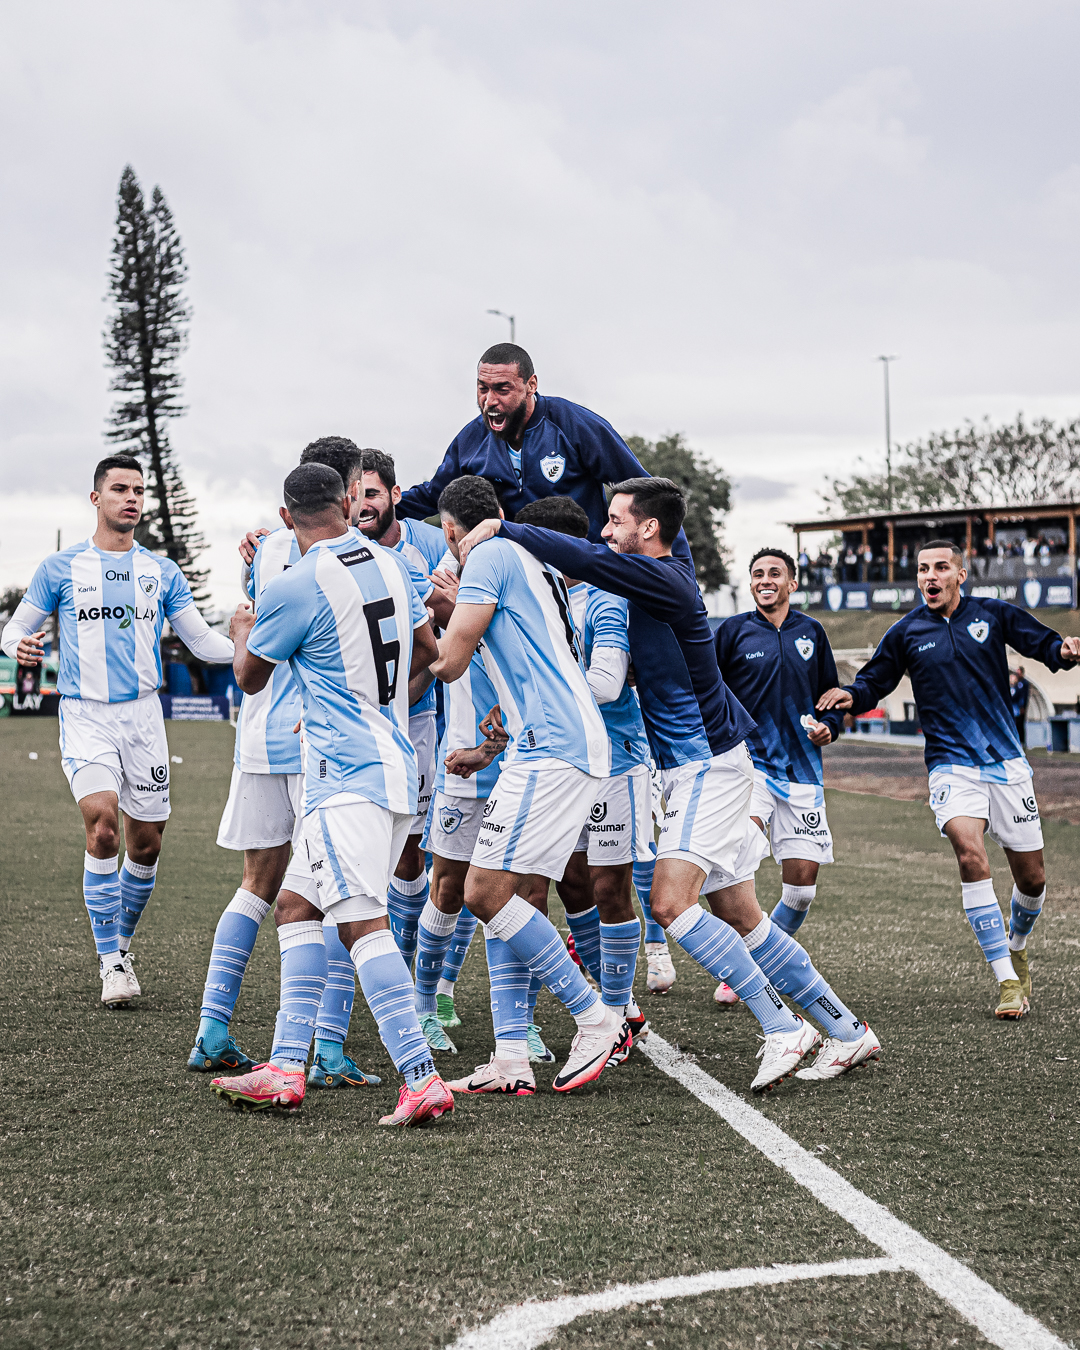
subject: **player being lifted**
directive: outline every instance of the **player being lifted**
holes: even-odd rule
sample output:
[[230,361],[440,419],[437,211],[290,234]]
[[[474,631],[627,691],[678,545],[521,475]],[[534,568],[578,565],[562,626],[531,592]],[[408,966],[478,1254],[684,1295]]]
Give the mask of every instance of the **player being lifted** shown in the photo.
[[[602,1004],[572,961],[552,923],[517,892],[526,875],[561,877],[610,767],[608,735],[582,668],[563,578],[508,541],[498,540],[477,551],[462,570],[455,608],[431,669],[441,680],[456,680],[467,670],[479,644],[511,742],[481,823],[465,885],[465,905],[485,925],[489,959],[499,971],[500,997],[493,1000],[497,1049],[490,1062],[460,1084],[462,1091],[534,1092],[535,1082],[527,1055],[528,991],[533,974],[563,1003],[579,1025],[569,1058],[552,1083],[556,1091],[569,1091],[597,1078],[614,1052],[632,1041],[623,1016]],[[500,509],[493,487],[483,479],[468,475],[452,482],[439,497],[444,531],[454,557],[467,531]],[[421,935],[435,962],[440,934]]]
[[405,1078],[396,1110],[379,1121],[386,1125],[411,1125],[453,1109],[452,1095],[435,1072],[429,1048],[416,1019],[411,978],[388,927],[385,888],[415,813],[418,784],[415,753],[405,734],[409,702],[408,680],[436,656],[435,637],[404,560],[390,550],[367,546],[349,526],[352,503],[337,472],[311,462],[294,470],[285,481],[285,522],[295,533],[302,560],[264,587],[257,616],[239,608],[233,619],[236,676],[245,693],[257,693],[269,680],[277,663],[288,660],[301,691],[306,742],[304,820],[298,854],[309,864],[306,880],[293,860],[275,910],[281,953],[281,1001],[270,1060],[245,1076],[214,1079],[214,1090],[239,1106],[300,1108],[305,1090],[304,1070],[327,977],[322,916],[333,916],[389,1055]]
[[[839,682],[826,630],[815,619],[790,609],[790,596],[797,588],[795,561],[783,550],[760,549],[750,561],[750,591],[757,608],[722,621],[715,636],[717,662],[725,682],[758,724],[747,738],[755,773],[749,814],[756,825],[767,832],[773,858],[781,866],[782,896],[771,915],[772,923],[792,935],[799,929],[815,896],[819,865],[833,862],[833,845],[825,810],[821,750],[842,730],[843,714],[834,710],[819,722],[813,715],[818,698]],[[723,983],[715,991],[718,1003],[738,1001]]]
[[[867,1057],[879,1048],[868,1027],[851,1013],[813,966],[803,948],[762,914],[754,894],[752,874],[761,856],[761,834],[748,817],[754,770],[744,740],[755,724],[724,684],[716,662],[713,639],[691,562],[671,554],[686,511],[681,489],[667,479],[637,478],[613,485],[605,536],[619,551],[548,531],[495,519],[483,521],[460,544],[467,559],[476,543],[499,534],[565,573],[628,599],[630,656],[634,665],[642,713],[655,761],[663,774],[667,807],[661,832],[652,893],[652,915],[682,947],[715,977],[730,984],[760,1021],[765,1040],[752,1090],[760,1093],[791,1074],[820,1040],[819,1032],[785,1007],[776,990],[786,993],[829,1028],[829,1040],[863,1041]],[[716,914],[704,913],[697,901],[703,887]],[[835,1076],[824,1064],[804,1071],[810,1077]]]
[[[229,663],[233,644],[208,627],[177,564],[142,547],[132,537],[144,510],[144,485],[141,465],[132,455],[113,455],[97,464],[90,499],[98,514],[94,536],[54,554],[38,567],[30,586],[0,638],[3,651],[23,665],[35,666],[43,659],[44,620],[58,611],[60,631],[60,744],[63,769],[83,817],[86,841],[82,889],[98,955],[102,1004],[111,1008],[127,1006],[142,993],[129,955],[133,934],[154,887],[163,831],[170,813],[170,759],[158,691],[162,682],[160,639],[165,618],[195,657],[208,662]],[[125,860],[118,872],[121,811],[124,817]]]
[[[826,692],[818,702],[818,710],[870,711],[908,673],[925,737],[931,808],[941,834],[951,842],[960,868],[963,911],[1001,988],[996,1017],[1020,1019],[1031,1005],[1031,979],[1026,944],[1046,898],[1043,838],[1030,767],[1020,744],[1011,710],[1006,644],[1055,671],[1080,660],[1080,638],[1062,638],[1020,607],[999,600],[968,597],[961,591],[967,575],[961,550],[950,540],[933,540],[919,550],[917,580],[925,602],[891,627],[851,686]],[[987,832],[1003,848],[1014,880],[1007,932],[995,894],[983,836]]]

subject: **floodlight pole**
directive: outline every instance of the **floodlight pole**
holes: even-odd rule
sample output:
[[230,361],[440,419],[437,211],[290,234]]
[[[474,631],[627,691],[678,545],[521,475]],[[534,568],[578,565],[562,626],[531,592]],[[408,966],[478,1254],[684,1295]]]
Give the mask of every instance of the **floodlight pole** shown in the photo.
[[488,309],[487,313],[508,319],[510,327],[510,342],[515,344],[515,316],[507,314],[497,309]]
[[883,363],[884,383],[884,401],[886,449],[887,493],[887,509],[892,512],[893,506],[893,482],[891,452],[890,395],[889,378],[889,364],[897,359],[897,355],[879,355],[877,359]]

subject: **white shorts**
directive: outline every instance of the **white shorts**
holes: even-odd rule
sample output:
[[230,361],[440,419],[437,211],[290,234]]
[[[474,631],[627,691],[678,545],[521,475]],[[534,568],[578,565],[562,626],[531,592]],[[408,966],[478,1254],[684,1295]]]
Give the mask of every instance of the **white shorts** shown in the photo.
[[753,766],[744,741],[723,754],[706,761],[695,761],[663,772],[666,809],[658,843],[657,861],[667,858],[690,861],[706,873],[708,888],[714,890],[751,877],[768,849],[767,837],[749,820],[749,807],[753,784]]
[[929,774],[929,804],[934,813],[936,823],[943,837],[945,825],[954,818],[962,816],[986,820],[986,831],[1002,847],[1018,852],[1038,851],[1044,847],[1039,811],[1030,774],[1020,781],[1003,783],[972,780],[949,767],[940,767]]
[[782,781],[770,778],[762,771],[755,768],[753,789],[750,805],[750,815],[758,817],[768,829],[772,855],[778,864],[789,858],[810,860],[820,864],[828,864],[834,862],[833,841],[826,815],[823,788],[816,785]]
[[240,851],[266,849],[298,841],[302,816],[304,774],[265,774],[244,772],[233,765],[229,796],[220,823],[216,842],[219,847]]
[[281,887],[301,895],[336,925],[387,916],[387,883],[396,866],[411,828],[412,816],[397,814],[351,793],[338,793],[304,816],[298,843]]
[[115,791],[124,814],[138,820],[163,821],[170,816],[170,759],[160,699],[156,693],[139,699],[114,704],[64,697],[59,704],[59,739],[63,769],[76,801],[99,791]]
[[434,797],[421,847],[444,859],[463,862],[471,861],[488,798],[465,798],[447,795],[439,789]]
[[575,852],[588,852],[589,866],[614,866],[649,860],[653,857],[650,846],[653,836],[650,771],[645,765],[639,765],[629,772],[603,780],[592,809],[575,847]]
[[537,762],[515,760],[503,767],[483,811],[483,818],[471,860],[473,866],[518,874],[536,874],[560,880],[600,789],[607,780],[589,775],[565,761],[547,757]]
[[410,717],[409,722],[409,738],[417,755],[418,767],[418,809],[410,827],[409,834],[423,834],[433,792],[437,766],[437,740],[436,717],[433,709]]

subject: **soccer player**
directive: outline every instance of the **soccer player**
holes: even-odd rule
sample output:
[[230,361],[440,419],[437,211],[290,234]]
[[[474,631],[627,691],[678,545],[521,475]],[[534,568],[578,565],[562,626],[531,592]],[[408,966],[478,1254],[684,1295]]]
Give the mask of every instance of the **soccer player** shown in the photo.
[[[226,1069],[242,1074],[255,1065],[229,1034],[229,1025],[260,925],[278,895],[303,818],[301,740],[295,729],[302,716],[301,696],[288,663],[279,663],[265,688],[243,700],[237,724],[232,780],[217,839],[219,847],[244,851],[244,873],[241,884],[218,922],[207,973],[198,1032],[187,1066],[198,1073]],[[329,978],[316,1023],[314,1055],[307,1083],[312,1087],[353,1088],[381,1082],[377,1075],[364,1073],[344,1051],[355,991],[354,968],[331,923],[325,925]],[[248,536],[258,548],[242,579],[257,612],[262,589],[270,579],[300,561],[300,551],[293,532],[284,526],[271,533],[264,530]],[[361,493],[362,453],[348,438],[329,436],[311,442],[301,454],[301,463],[320,463],[336,470],[358,503]]]
[[833,843],[825,811],[821,748],[841,734],[843,713],[829,712],[820,723],[814,715],[817,698],[838,684],[837,672],[828,638],[821,624],[808,615],[791,611],[790,596],[798,588],[795,561],[781,549],[760,549],[750,561],[750,590],[756,609],[725,619],[716,631],[716,659],[724,681],[758,724],[747,739],[755,769],[750,814],[758,828],[767,832],[772,855],[781,868],[783,895],[771,915],[773,923],[791,935],[800,927],[815,896],[819,866],[833,862]]
[[[58,611],[60,630],[60,744],[63,768],[84,820],[86,840],[82,889],[98,955],[102,1003],[108,1008],[127,1007],[141,992],[130,954],[132,937],[154,887],[163,831],[170,813],[170,759],[158,691],[162,682],[160,639],[165,618],[192,653],[204,662],[227,663],[232,659],[232,642],[211,630],[197,610],[188,584],[176,563],[147,550],[132,538],[144,508],[144,478],[138,459],[123,454],[106,457],[96,466],[90,499],[98,514],[94,536],[52,555],[39,566],[27,592],[0,637],[3,652],[27,667],[39,664],[43,657],[44,621]],[[124,817],[125,860],[118,872],[121,811]]]
[[[751,1091],[762,1092],[791,1074],[821,1039],[817,1030],[785,1007],[777,991],[785,992],[830,1028],[830,1039],[860,1040],[869,1033],[867,1054],[877,1047],[868,1028],[853,1015],[814,968],[804,949],[760,912],[751,878],[761,852],[761,834],[748,818],[754,771],[745,740],[754,722],[723,683],[716,661],[713,639],[691,562],[672,555],[685,513],[685,498],[677,485],[663,478],[636,478],[613,485],[605,536],[619,551],[538,528],[489,519],[474,528],[459,546],[467,560],[476,543],[500,535],[565,572],[629,600],[629,642],[643,717],[654,758],[663,773],[666,804],[651,895],[653,916],[682,947],[716,978],[730,984],[760,1021],[765,1041]],[[697,904],[703,885],[711,906],[722,913],[708,914]],[[817,1063],[802,1073],[812,1078],[836,1075],[817,1071]]]
[[[501,718],[511,741],[482,819],[465,884],[465,905],[485,926],[492,979],[501,992],[492,998],[497,1048],[490,1062],[459,1083],[460,1091],[530,1094],[536,1090],[527,1048],[528,992],[533,974],[563,1003],[579,1025],[569,1058],[552,1083],[556,1091],[569,1091],[597,1078],[615,1051],[632,1042],[623,1016],[604,1006],[573,963],[552,923],[517,892],[526,877],[533,874],[560,879],[611,764],[607,732],[583,671],[564,578],[506,540],[495,540],[476,551],[462,571],[456,605],[431,671],[446,682],[463,676],[480,645],[487,674],[497,692]],[[492,484],[473,475],[453,481],[439,496],[444,532],[453,555],[469,529],[500,509]]]
[[390,550],[369,547],[350,528],[352,503],[337,472],[312,462],[295,469],[285,481],[285,524],[294,530],[302,559],[264,587],[257,616],[241,607],[233,617],[236,676],[244,693],[256,693],[268,683],[278,662],[289,661],[301,691],[306,748],[304,818],[299,853],[309,866],[306,881],[293,861],[275,910],[281,953],[281,1000],[270,1061],[239,1077],[214,1079],[214,1091],[238,1106],[300,1108],[305,1092],[304,1070],[328,973],[322,916],[333,916],[387,1050],[404,1079],[397,1108],[379,1123],[411,1126],[453,1110],[453,1097],[435,1071],[430,1050],[415,1017],[411,978],[388,927],[385,888],[415,811],[417,792],[416,756],[406,736],[410,679],[438,654],[427,615],[403,559]]
[[[869,711],[909,674],[926,743],[925,757],[929,775],[929,803],[941,834],[951,842],[959,865],[963,910],[1000,987],[996,1017],[1015,1020],[1029,1011],[1032,979],[1025,945],[1046,899],[1043,840],[1037,803],[1031,786],[1032,772],[1020,742],[1011,710],[1006,645],[1055,671],[1080,661],[1080,638],[1063,638],[1022,608],[1003,601],[965,596],[962,589],[967,577],[961,550],[951,540],[933,540],[918,552],[917,581],[925,603],[892,625],[852,685],[827,691],[818,701],[818,710]],[[994,890],[984,839],[987,832],[1004,850],[1014,881],[1007,934]]]
[[[606,520],[604,484],[646,471],[610,424],[589,409],[561,398],[539,395],[533,362],[526,350],[512,343],[499,343],[485,350],[478,363],[476,393],[480,415],[458,433],[431,480],[404,491],[396,507],[399,518],[423,518],[437,511],[440,494],[451,481],[463,475],[476,475],[491,481],[507,515],[514,516],[526,503],[549,495],[554,489],[575,499],[590,519],[590,537],[598,541]],[[680,550],[689,553],[684,539],[680,539]]]

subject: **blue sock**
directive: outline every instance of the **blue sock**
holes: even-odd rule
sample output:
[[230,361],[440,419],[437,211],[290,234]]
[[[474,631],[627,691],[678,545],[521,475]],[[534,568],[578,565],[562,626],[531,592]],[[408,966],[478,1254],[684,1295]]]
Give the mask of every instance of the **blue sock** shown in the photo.
[[655,856],[646,862],[634,862],[632,869],[633,884],[645,919],[644,938],[645,943],[666,943],[666,937],[663,929],[651,917],[650,899],[655,863]]
[[508,945],[499,939],[488,937],[485,944],[489,973],[492,1017],[497,1053],[505,1058],[522,1059],[528,1056],[527,1036],[529,1020],[529,993],[531,977],[528,967],[524,966]]
[[783,882],[781,899],[775,907],[771,915],[772,923],[791,936],[796,932],[803,922],[816,893],[816,886],[798,887]]
[[429,892],[429,884],[426,872],[410,882],[396,877],[390,877],[387,896],[388,913],[391,931],[407,967],[411,972],[417,941],[417,925]]
[[117,868],[117,858],[97,859],[85,852],[84,861],[83,888],[84,901],[90,920],[97,953],[102,958],[113,957],[113,960],[103,962],[108,965],[120,964],[119,955],[121,888]]
[[125,953],[129,948],[136,927],[154,888],[157,868],[157,862],[150,865],[139,864],[126,857],[119,873],[121,900],[120,927],[120,950]]
[[348,1034],[355,994],[355,972],[349,953],[341,942],[337,926],[324,920],[323,931],[327,961],[327,981],[316,1019],[315,1044],[316,1053],[322,1056],[326,1067],[338,1066],[344,1057],[343,1047]]
[[1045,885],[1038,896],[1025,895],[1014,885],[1011,900],[1011,911],[1008,943],[1010,950],[1023,950],[1026,946],[1027,940],[1041,912],[1045,898]]
[[757,929],[747,935],[746,944],[753,958],[777,991],[789,997],[826,1028],[826,1034],[844,1041],[856,1040],[864,1033],[864,1025],[839,998],[825,979],[817,972],[804,948],[768,918],[763,918]]
[[437,1009],[436,999],[438,986],[447,952],[453,940],[458,921],[458,915],[442,913],[428,898],[419,919],[415,979],[415,1004],[418,1014],[435,1013]]
[[365,998],[377,1024],[380,1036],[398,1071],[402,1073],[408,1086],[415,1087],[435,1073],[431,1051],[420,1027],[414,1001],[414,988],[405,962],[391,934],[383,930],[371,933],[353,943],[350,953]]
[[277,929],[281,953],[281,993],[270,1060],[279,1065],[287,1061],[306,1064],[327,979],[327,956],[321,921],[304,921],[285,924]]
[[463,907],[459,915],[451,943],[444,957],[442,969],[436,992],[446,994],[453,998],[454,988],[475,932],[477,921],[467,908]]
[[514,895],[487,925],[487,935],[503,940],[514,954],[564,1005],[574,1018],[585,1019],[581,1024],[593,1024],[603,1020],[603,1012],[598,998],[572,960],[557,931],[546,916],[542,915],[520,896]]
[[1005,926],[990,878],[982,881],[971,883],[962,883],[962,897],[964,912],[987,961],[999,982],[1016,977],[1012,966]]
[[535,1011],[539,992],[542,987],[542,983],[534,974],[530,978],[528,1001],[528,1019],[530,1024],[535,1023]]
[[212,1053],[224,1047],[228,1039],[228,1029],[249,959],[253,950],[261,923],[270,909],[270,904],[243,888],[239,888],[218,921],[205,982],[198,1035],[208,1052]]
[[600,935],[602,982],[602,999],[605,1004],[622,1011],[631,999],[637,959],[641,938],[641,925],[638,919],[615,924],[600,923]]
[[796,1030],[799,1022],[782,1001],[748,951],[745,944],[732,927],[695,904],[668,925],[667,933],[718,981],[724,981],[735,991],[759,1021],[765,1035]]
[[576,952],[582,964],[592,977],[597,985],[601,985],[601,956],[600,923],[597,909],[594,905],[591,909],[573,914],[566,914],[569,930],[574,939]]

